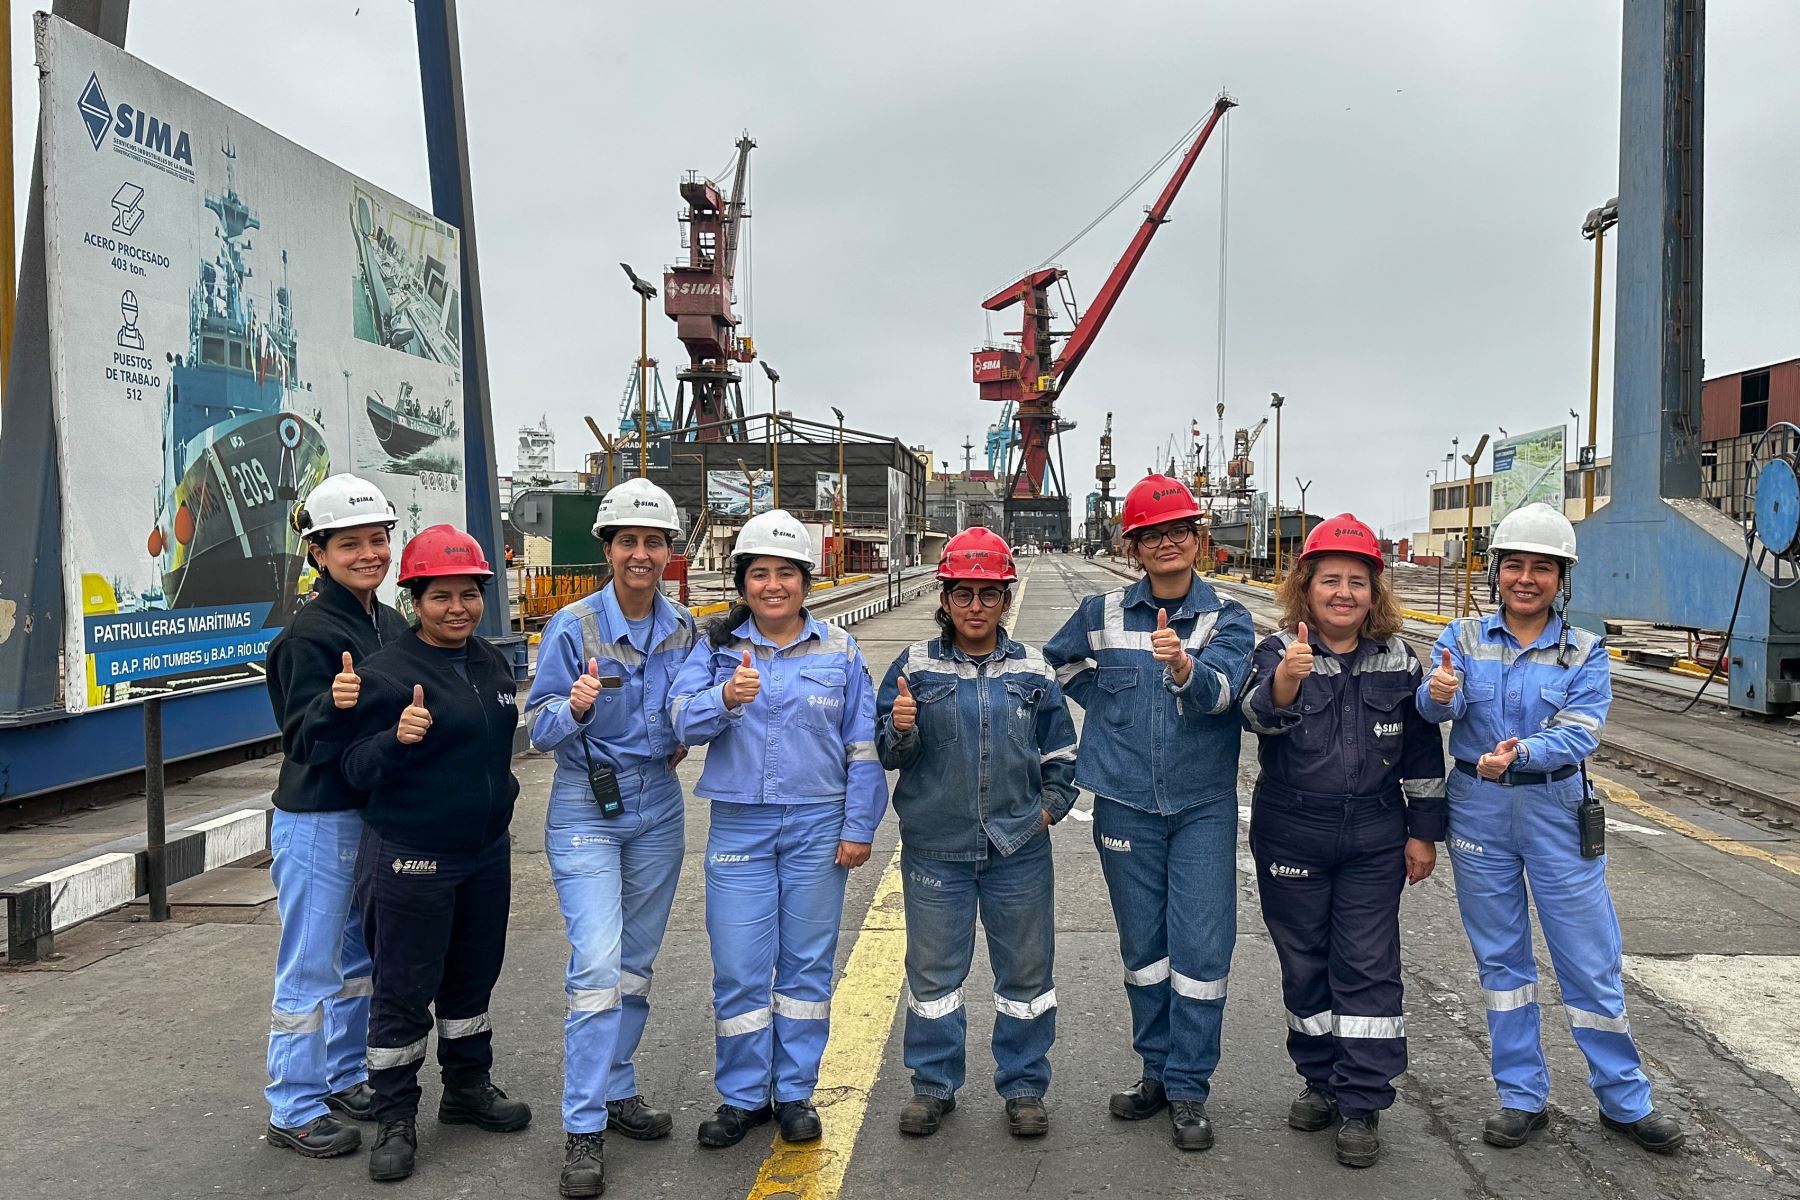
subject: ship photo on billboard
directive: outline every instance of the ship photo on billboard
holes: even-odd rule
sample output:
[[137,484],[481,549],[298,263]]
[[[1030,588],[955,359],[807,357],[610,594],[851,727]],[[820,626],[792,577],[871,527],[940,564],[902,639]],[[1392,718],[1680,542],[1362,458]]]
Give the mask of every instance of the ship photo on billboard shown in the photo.
[[455,230],[433,218],[391,209],[367,189],[355,188],[349,206],[350,229],[355,243],[357,267],[354,280],[354,336],[359,340],[452,366],[460,375],[462,315],[459,287],[460,273]]
[[[184,352],[170,353],[162,426],[163,471],[146,548],[160,567],[162,595],[140,595],[140,607],[193,608],[240,603],[247,597],[270,597],[273,603],[267,624],[282,625],[297,606],[305,557],[289,518],[296,502],[328,473],[329,459],[320,413],[299,370],[299,341],[285,249],[258,252],[250,234],[261,229],[258,213],[236,188],[237,151],[228,138],[217,148],[224,165],[224,189],[202,194],[213,230],[213,257],[200,260],[189,295],[189,340]],[[264,283],[252,263],[271,276]]]

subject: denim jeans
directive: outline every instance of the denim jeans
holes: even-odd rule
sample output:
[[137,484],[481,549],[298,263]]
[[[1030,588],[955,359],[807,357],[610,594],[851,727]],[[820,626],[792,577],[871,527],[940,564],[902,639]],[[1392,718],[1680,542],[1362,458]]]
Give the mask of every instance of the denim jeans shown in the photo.
[[364,1063],[371,989],[371,964],[353,891],[357,849],[365,827],[357,810],[297,813],[277,810],[273,818],[271,879],[277,891],[277,909],[281,920],[267,1062],[270,1081],[265,1092],[275,1126],[293,1129],[327,1113],[324,1096],[356,1086],[367,1078]]
[[1094,807],[1094,835],[1118,930],[1133,1027],[1133,1047],[1142,1059],[1144,1077],[1162,1082],[1170,1099],[1205,1101],[1220,1054],[1223,1005],[1236,931],[1236,805],[1229,799],[1192,804],[1170,815],[1149,812],[1097,795]]
[[903,1052],[916,1092],[950,1099],[964,1083],[966,1030],[963,986],[971,964],[978,911],[986,931],[996,1011],[992,1043],[995,1089],[1004,1098],[1046,1095],[1051,1075],[1048,1053],[1055,1037],[1056,1001],[1053,979],[1054,937],[1054,879],[1050,836],[1044,831],[1006,857],[990,845],[986,859],[950,860],[925,857],[903,847],[901,861],[907,937],[906,968],[909,992]]

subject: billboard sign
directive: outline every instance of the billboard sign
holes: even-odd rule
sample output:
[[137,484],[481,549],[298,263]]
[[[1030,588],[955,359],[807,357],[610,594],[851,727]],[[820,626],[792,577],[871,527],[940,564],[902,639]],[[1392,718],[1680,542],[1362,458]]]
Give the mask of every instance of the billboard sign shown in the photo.
[[906,565],[906,476],[898,469],[889,466],[887,470],[887,512],[890,533],[888,552],[888,569],[895,572]]
[[1508,437],[1495,444],[1493,458],[1493,478],[1491,504],[1491,523],[1495,526],[1507,515],[1526,504],[1543,501],[1561,512],[1564,498],[1565,428],[1559,426]]
[[835,513],[838,497],[839,475],[834,472],[817,472],[815,476],[815,508],[822,512]]
[[53,401],[57,423],[65,597],[64,706],[75,712],[179,691],[262,681],[266,648],[308,595],[316,576],[290,520],[298,502],[327,475],[350,470],[377,483],[397,508],[396,549],[425,525],[465,522],[459,231],[65,21],[37,16]]
[[774,507],[772,474],[765,472],[757,472],[753,505],[749,478],[743,470],[709,470],[706,475],[707,507],[715,514],[730,516],[750,516],[753,511],[758,513],[771,511]]

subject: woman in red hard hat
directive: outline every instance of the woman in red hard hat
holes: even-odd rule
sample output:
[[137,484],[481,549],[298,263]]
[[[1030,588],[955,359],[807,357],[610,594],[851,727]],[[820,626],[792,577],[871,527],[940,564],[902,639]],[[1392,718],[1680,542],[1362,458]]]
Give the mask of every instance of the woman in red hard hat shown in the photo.
[[1147,577],[1128,587],[1088,597],[1043,651],[1068,695],[1086,709],[1075,782],[1095,794],[1093,829],[1119,933],[1136,1051],[1144,1063],[1141,1080],[1111,1097],[1110,1112],[1119,1119],[1144,1120],[1170,1105],[1174,1142],[1180,1150],[1206,1150],[1215,1136],[1204,1106],[1219,1057],[1227,977],[1235,940],[1237,772],[1242,731],[1232,705],[1248,674],[1254,634],[1249,612],[1195,575],[1200,507],[1182,482],[1152,474],[1136,483],[1125,498],[1122,525],[1127,551]]
[[877,747],[883,766],[900,772],[893,801],[901,826],[908,990],[904,1056],[915,1092],[898,1117],[900,1132],[923,1137],[935,1132],[964,1081],[966,1028],[964,987],[973,952],[979,910],[994,972],[993,1078],[1014,1136],[1034,1137],[1048,1132],[1049,1052],[1055,1036],[1053,872],[1049,828],[1073,807],[1076,736],[1061,690],[1042,655],[1011,638],[1002,627],[1018,576],[1005,539],[978,526],[951,537],[940,560],[939,637],[910,645],[891,665],[877,699]]
[[510,821],[519,784],[509,769],[518,714],[510,662],[475,634],[484,610],[484,588],[494,574],[474,537],[447,524],[422,529],[404,547],[398,581],[410,591],[417,620],[407,635],[363,661],[356,714],[363,734],[344,755],[344,775],[369,794],[357,872],[357,892],[374,967],[367,1056],[378,1130],[369,1161],[371,1179],[392,1181],[412,1174],[416,1149],[417,1078],[436,1015],[437,1057],[445,1084],[437,1119],[498,1132],[522,1129],[530,1122],[530,1108],[493,1085],[489,997],[502,965],[510,902]]
[[1335,1150],[1341,1165],[1371,1167],[1379,1156],[1378,1115],[1394,1103],[1392,1080],[1406,1069],[1398,916],[1402,886],[1426,879],[1435,865],[1435,845],[1445,834],[1444,759],[1436,724],[1421,717],[1413,697],[1423,672],[1413,648],[1399,637],[1402,617],[1373,531],[1350,514],[1339,514],[1312,530],[1294,569],[1280,584],[1281,628],[1257,646],[1252,682],[1240,704],[1247,724],[1258,736],[1260,772],[1254,795],[1250,838],[1264,918],[1280,961],[1290,1054],[1306,1086],[1289,1108],[1288,1124],[1302,1131],[1322,1131],[1341,1115]]

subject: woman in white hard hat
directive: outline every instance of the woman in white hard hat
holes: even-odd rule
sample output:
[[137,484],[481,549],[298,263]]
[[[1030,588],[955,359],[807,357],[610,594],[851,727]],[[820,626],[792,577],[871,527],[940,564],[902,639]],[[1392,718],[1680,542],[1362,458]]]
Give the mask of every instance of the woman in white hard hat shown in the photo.
[[319,483],[292,516],[318,576],[312,593],[268,650],[267,685],[285,751],[273,802],[271,875],[281,921],[268,1053],[269,1143],[311,1157],[333,1157],[360,1146],[359,1130],[338,1119],[369,1120],[373,1098],[364,1062],[372,971],[353,894],[353,862],[364,828],[361,812],[368,798],[344,779],[338,763],[360,687],[355,665],[407,631],[405,620],[375,595],[389,572],[395,511],[377,486],[352,475],[338,473]]
[[667,713],[670,684],[692,646],[696,627],[690,613],[661,594],[660,583],[681,525],[669,494],[643,478],[618,484],[602,499],[593,528],[605,551],[612,578],[602,589],[561,609],[545,628],[525,715],[534,748],[556,754],[544,844],[571,946],[566,981],[563,1117],[567,1144],[560,1188],[563,1197],[598,1196],[604,1191],[603,1131],[609,1128],[639,1141],[665,1137],[673,1126],[669,1113],[649,1107],[640,1095],[633,1058],[648,1017],[652,967],[666,930],[684,851],[684,798],[674,770],[684,754]]
[[787,1142],[815,1141],[822,1131],[812,1098],[827,1037],[833,967],[847,871],[864,863],[887,802],[886,780],[874,746],[874,693],[862,652],[847,632],[811,618],[803,606],[815,562],[809,533],[787,511],[775,510],[747,520],[732,552],[738,601],[695,647],[674,684],[673,719],[681,742],[711,745],[696,793],[712,801],[706,865],[706,917],[713,958],[717,1086],[724,1103],[697,1131],[702,1145],[732,1146],[773,1116]]
[[1492,1064],[1501,1110],[1485,1123],[1483,1140],[1499,1148],[1519,1147],[1548,1123],[1548,1070],[1542,1047],[1529,911],[1534,900],[1575,1041],[1586,1057],[1603,1124],[1657,1153],[1673,1153],[1685,1140],[1679,1124],[1652,1107],[1651,1090],[1624,1013],[1621,933],[1604,876],[1603,825],[1598,807],[1588,804],[1585,759],[1595,750],[1611,701],[1609,656],[1600,636],[1568,625],[1563,615],[1578,554],[1572,524],[1550,505],[1535,503],[1508,514],[1497,526],[1489,549],[1489,583],[1501,606],[1493,616],[1456,620],[1439,635],[1431,674],[1417,688],[1418,709],[1430,720],[1450,720],[1449,849],[1459,908],[1476,957],[1491,1032]]

